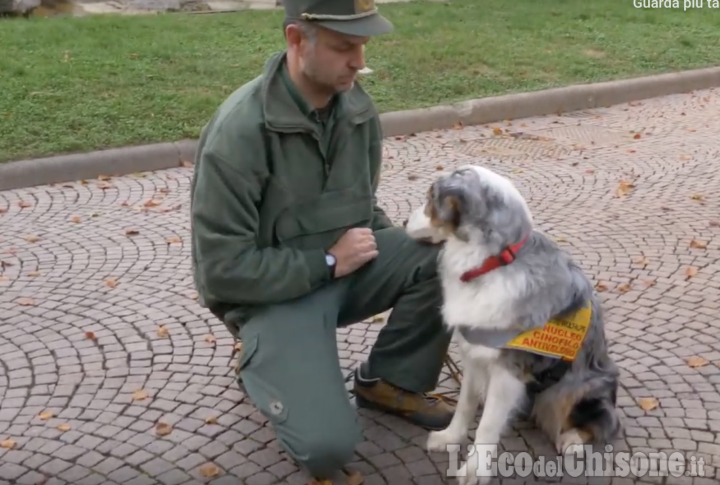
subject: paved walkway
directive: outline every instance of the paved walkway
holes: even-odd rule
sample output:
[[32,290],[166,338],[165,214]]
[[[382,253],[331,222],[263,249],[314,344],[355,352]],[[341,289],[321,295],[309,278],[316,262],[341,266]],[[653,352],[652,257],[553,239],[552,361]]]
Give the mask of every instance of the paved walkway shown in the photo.
[[[0,192],[0,483],[36,484],[304,484],[308,479],[286,460],[265,422],[233,383],[234,343],[222,325],[197,305],[189,272],[188,189],[193,169],[181,168],[157,173]],[[559,240],[597,282],[606,303],[612,349],[623,370],[620,405],[626,418],[627,434],[615,450],[682,452],[704,464],[705,477],[645,478],[645,483],[716,484],[720,478],[720,262],[720,150],[719,93],[701,92],[600,110],[508,122],[494,125],[390,139],[380,198],[391,216],[399,223],[418,202],[437,170],[476,161],[511,176],[527,197],[541,227]],[[422,451],[425,433],[396,419],[362,411],[367,440],[358,448],[356,464],[367,484],[426,485],[453,482],[444,478],[448,457]],[[348,370],[363,359],[382,322],[368,322],[337,332],[343,366]],[[549,444],[534,428],[519,422],[502,441],[503,449],[553,457]],[[633,480],[609,478],[575,479],[572,483],[623,485]],[[503,479],[507,485],[551,481],[540,479]],[[453,379],[445,376],[443,389],[456,389]]]

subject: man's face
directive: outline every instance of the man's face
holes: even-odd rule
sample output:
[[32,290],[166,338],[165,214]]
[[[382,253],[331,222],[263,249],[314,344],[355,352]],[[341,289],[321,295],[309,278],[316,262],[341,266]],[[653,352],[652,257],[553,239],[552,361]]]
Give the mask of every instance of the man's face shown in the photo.
[[298,50],[300,66],[304,76],[320,90],[333,94],[350,90],[353,86],[356,78],[357,72],[365,67],[364,54],[364,47],[370,38],[345,35],[325,28],[316,27],[314,38],[309,38],[298,32],[299,41],[295,46]]

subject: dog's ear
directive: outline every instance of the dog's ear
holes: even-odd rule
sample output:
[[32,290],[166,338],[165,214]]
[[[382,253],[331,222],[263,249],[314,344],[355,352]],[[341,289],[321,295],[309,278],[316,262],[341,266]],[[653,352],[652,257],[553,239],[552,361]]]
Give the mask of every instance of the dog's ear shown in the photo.
[[428,216],[432,221],[432,225],[449,227],[453,230],[459,226],[463,207],[464,196],[457,179],[450,177],[443,177],[435,182],[430,188],[428,195],[428,202],[427,206],[430,210]]

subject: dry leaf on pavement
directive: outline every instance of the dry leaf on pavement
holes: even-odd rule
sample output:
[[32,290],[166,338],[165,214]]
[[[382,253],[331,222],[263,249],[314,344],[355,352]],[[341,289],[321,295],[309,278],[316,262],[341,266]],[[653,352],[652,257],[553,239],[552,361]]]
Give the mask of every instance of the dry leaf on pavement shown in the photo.
[[209,478],[217,476],[220,472],[219,468],[216,465],[212,464],[206,464],[200,468],[200,471],[203,476],[204,477]]
[[697,275],[698,271],[698,269],[694,267],[690,267],[686,269],[685,274],[686,278],[684,279],[688,280],[693,277]]
[[707,247],[707,243],[703,241],[699,241],[694,239],[691,241],[689,246],[692,248],[699,249],[706,249]]
[[625,180],[621,180],[616,191],[617,198],[618,197],[622,197],[626,195],[632,191],[635,187],[635,185],[630,182]]
[[147,391],[140,389],[142,390],[138,390],[133,393],[133,399],[136,400],[142,400],[147,399],[148,395]]
[[161,337],[168,337],[169,335],[169,333],[166,327],[164,326],[160,326],[157,330],[157,335]]
[[135,229],[128,229],[124,232],[127,236],[131,236],[138,235],[139,233],[139,231]]
[[626,283],[618,285],[617,290],[621,292],[621,293],[625,293],[631,290],[632,288],[630,284]]
[[53,417],[54,417],[54,413],[51,411],[45,411],[39,414],[39,418],[42,420],[47,420]]
[[21,297],[23,298],[19,298],[16,302],[20,305],[23,306],[31,306],[35,305],[35,301],[31,298],[25,297]]
[[242,342],[237,342],[234,347],[235,350],[238,351],[238,352],[242,350]]
[[167,243],[170,244],[177,243],[181,243],[182,241],[183,240],[179,237],[175,236],[176,237],[171,237],[167,239]]
[[636,264],[643,265],[641,266],[646,267],[649,263],[650,261],[645,257],[636,258],[636,259],[632,261]]
[[607,291],[608,287],[606,283],[601,281],[596,284],[595,288],[598,292],[602,292]]
[[31,271],[33,272],[29,272],[28,275],[30,277],[36,277],[41,275],[41,273],[37,271]]
[[155,429],[156,429],[156,434],[159,436],[164,436],[169,435],[172,431],[173,429],[171,425],[167,423],[161,422],[159,423],[158,423]]
[[95,333],[91,331],[86,331],[85,334],[86,338],[90,340],[95,340],[96,338]]
[[0,448],[7,449],[11,449],[15,447],[16,443],[14,440],[10,439],[3,440],[5,441],[0,442]]
[[28,242],[33,243],[40,241],[40,237],[36,235],[27,235],[23,237],[24,240]]
[[209,334],[205,336],[205,342],[210,343],[214,343],[216,342],[216,338],[211,334]]
[[697,356],[693,356],[689,358],[688,357],[687,362],[688,366],[692,368],[697,368],[702,367],[709,364],[709,361],[701,357]]
[[657,399],[653,397],[648,397],[646,398],[640,398],[638,401],[639,407],[646,411],[650,411],[655,409],[660,405]]
[[69,424],[65,423],[57,426],[57,429],[64,432],[68,431],[72,428],[71,427]]
[[497,136],[502,135],[503,132],[501,128],[497,127],[493,127],[493,134]]
[[110,288],[115,288],[118,284],[117,280],[114,278],[107,278],[105,281],[105,285],[109,287]]
[[205,419],[205,423],[209,425],[212,425],[217,424],[217,418],[214,416],[210,416]]

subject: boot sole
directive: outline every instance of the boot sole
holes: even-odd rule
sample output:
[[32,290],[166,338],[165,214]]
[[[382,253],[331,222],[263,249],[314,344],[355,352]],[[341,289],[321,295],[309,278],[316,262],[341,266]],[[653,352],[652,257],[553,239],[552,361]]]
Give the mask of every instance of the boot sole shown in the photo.
[[389,407],[381,405],[366,399],[356,392],[354,393],[356,402],[358,408],[365,408],[379,411],[396,416],[406,421],[429,431],[441,431],[447,428],[449,424],[444,426],[437,426],[437,427],[421,423],[406,414]]

